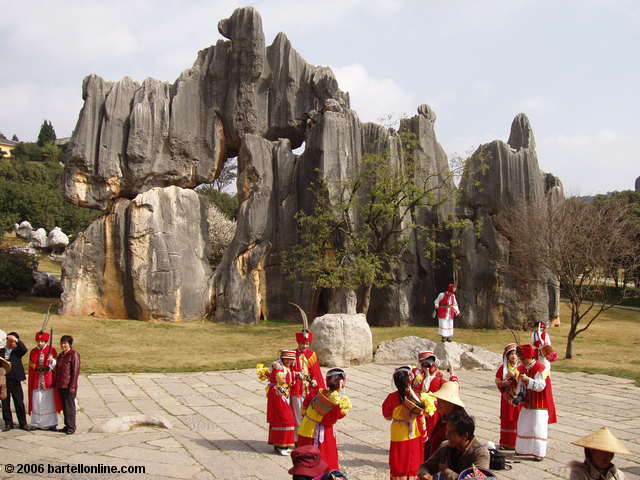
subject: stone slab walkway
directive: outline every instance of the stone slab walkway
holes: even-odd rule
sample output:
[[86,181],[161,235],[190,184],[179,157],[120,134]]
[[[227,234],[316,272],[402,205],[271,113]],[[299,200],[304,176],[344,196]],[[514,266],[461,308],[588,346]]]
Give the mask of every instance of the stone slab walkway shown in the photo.
[[[19,430],[1,433],[0,479],[30,478],[109,479],[179,479],[270,480],[291,478],[285,473],[291,464],[290,458],[276,456],[266,442],[265,405],[264,386],[257,381],[253,370],[176,374],[106,374],[81,376],[79,390],[78,432],[72,436],[51,432],[26,432]],[[616,464],[624,470],[628,480],[640,479],[640,390],[629,380],[599,375],[554,373],[552,378],[560,423],[550,426],[549,456],[542,462],[523,461],[514,464],[512,470],[499,472],[499,478],[534,480],[568,478],[567,462],[582,457],[582,450],[569,442],[605,425],[638,456],[616,456]],[[347,393],[353,401],[353,411],[336,425],[342,466],[352,480],[380,480],[388,478],[388,458],[389,424],[381,417],[380,405],[392,388],[391,376],[394,366],[371,364],[347,369]],[[494,385],[492,372],[459,371],[463,399],[477,422],[477,433],[481,440],[498,440],[499,397]],[[6,463],[110,465],[145,465],[145,474],[7,474],[3,468]],[[92,433],[91,428],[114,417],[138,414],[164,417],[174,425],[172,429],[141,427],[125,433],[112,434]]]

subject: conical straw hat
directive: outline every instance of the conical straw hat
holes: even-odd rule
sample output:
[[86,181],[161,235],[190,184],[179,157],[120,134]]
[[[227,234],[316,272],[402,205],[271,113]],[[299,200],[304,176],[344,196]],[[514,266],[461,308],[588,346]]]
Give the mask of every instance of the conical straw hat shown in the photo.
[[575,445],[597,450],[599,450],[614,453],[633,455],[633,453],[628,450],[606,427],[602,427],[602,428],[578,440],[570,443]]
[[435,392],[431,392],[431,396],[432,395],[437,398],[451,403],[464,408],[465,406],[460,398],[459,393],[459,387],[458,382],[454,381],[449,381],[444,383],[439,390]]

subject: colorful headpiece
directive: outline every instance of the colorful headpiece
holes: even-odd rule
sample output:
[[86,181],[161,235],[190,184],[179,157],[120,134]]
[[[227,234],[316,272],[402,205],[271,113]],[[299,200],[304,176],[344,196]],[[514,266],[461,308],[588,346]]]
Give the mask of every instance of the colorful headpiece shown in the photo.
[[332,368],[326,373],[326,377],[328,378],[332,376],[340,376],[344,379],[346,379],[346,374],[344,370],[340,368]]
[[421,362],[424,360],[426,360],[428,358],[433,357],[434,361],[438,360],[437,359],[437,358],[434,353],[435,352],[429,351],[423,351],[418,354],[418,361]]
[[520,348],[520,356],[523,358],[536,358],[536,350],[533,345],[528,344],[526,345],[520,345],[519,350]]
[[296,358],[296,351],[294,350],[281,350],[280,353],[280,358],[283,359],[290,359],[295,360]]
[[503,352],[503,356],[505,356],[505,357],[512,351],[517,350],[518,346],[519,345],[515,343],[511,343],[506,345]]
[[48,342],[50,338],[50,334],[44,331],[40,331],[35,334],[35,341],[37,342],[41,341]]
[[303,330],[302,332],[296,332],[296,335],[295,333],[297,343],[302,343],[307,342],[311,343],[312,341],[313,336],[312,332],[307,331]]

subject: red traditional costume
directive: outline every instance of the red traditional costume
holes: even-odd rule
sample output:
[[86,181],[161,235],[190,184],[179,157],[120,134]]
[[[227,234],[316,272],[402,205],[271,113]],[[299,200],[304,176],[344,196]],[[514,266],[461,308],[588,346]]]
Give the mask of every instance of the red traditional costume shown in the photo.
[[[296,421],[296,425],[299,425],[302,420],[303,403],[312,399],[317,395],[320,390],[326,388],[325,382],[321,371],[319,362],[316,354],[313,350],[307,349],[303,351],[296,349],[296,360],[292,370],[294,373],[294,381],[291,396],[291,403]],[[312,342],[313,336],[310,331],[296,332],[296,340],[299,345]]]
[[[57,352],[51,345],[46,345],[41,349],[37,347],[31,350],[28,373],[28,411],[31,416],[31,425],[36,428],[47,429],[52,429],[56,427],[58,422],[57,415],[62,409],[62,403],[58,392],[53,386],[53,367],[55,369]],[[50,335],[40,330],[35,337],[36,342],[49,341]],[[50,361],[49,355],[53,357]]]
[[[447,382],[443,373],[435,366],[437,359],[434,353],[430,351],[419,352],[418,361],[420,365],[412,369],[413,376],[412,387],[417,393],[423,393],[434,392],[440,389],[443,384]],[[422,364],[426,362],[430,362],[432,366],[429,368],[425,368]],[[457,382],[457,377],[453,376],[449,379]]]
[[[322,388],[314,398],[307,397],[304,402],[305,414],[297,431],[298,435],[296,446],[313,445],[319,448],[322,460],[328,464],[327,471],[340,470],[337,445],[333,426],[339,419],[344,418],[351,406],[348,396],[341,396],[339,391],[330,391]],[[328,372],[327,377],[333,374],[340,375],[344,378],[344,371],[340,369],[333,369]]]
[[294,446],[295,442],[295,421],[292,409],[290,403],[290,389],[293,382],[293,375],[291,370],[284,365],[283,360],[288,358],[289,359],[295,360],[295,351],[291,350],[283,350],[281,353],[281,359],[272,364],[267,393],[267,421],[269,424],[269,436],[268,443],[278,447],[286,448]]
[[503,363],[499,368],[496,374],[496,384],[501,394],[500,423],[500,445],[511,449],[515,449],[517,423],[521,405],[515,406],[512,402],[517,385],[519,361],[515,365],[511,365],[508,358],[509,354],[517,349],[518,345],[514,343],[506,346],[503,355]]
[[549,423],[556,423],[557,419],[555,403],[553,397],[552,385],[550,373],[551,369],[551,363],[557,359],[557,354],[551,346],[551,338],[549,334],[546,330],[546,322],[539,322],[537,330],[532,333],[531,339],[531,343],[535,349],[536,359],[542,363],[547,371],[546,380],[547,387],[545,391],[547,396],[547,401],[549,417]]
[[[535,360],[535,348],[531,345],[522,345],[521,350],[521,357],[530,363],[518,367],[520,374],[519,383],[525,389],[525,399],[517,421],[516,453],[524,455],[532,455],[538,458],[542,458],[546,455],[548,436],[549,408],[546,379],[548,371],[542,362]],[[522,377],[523,373],[529,378],[529,382],[525,385]]]
[[436,309],[436,317],[438,321],[439,328],[438,333],[442,338],[444,340],[450,341],[450,337],[452,337],[454,332],[454,318],[460,314],[455,294],[456,286],[453,284],[449,284],[446,292],[440,293],[434,302],[434,306]]

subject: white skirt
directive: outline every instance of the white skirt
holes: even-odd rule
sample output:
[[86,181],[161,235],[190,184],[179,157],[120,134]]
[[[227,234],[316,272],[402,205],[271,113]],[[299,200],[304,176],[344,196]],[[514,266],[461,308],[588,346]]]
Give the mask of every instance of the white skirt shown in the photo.
[[534,409],[522,408],[519,415],[517,426],[517,434],[516,439],[515,452],[524,455],[534,455],[540,457],[545,457],[547,452],[548,432],[548,411],[545,409]]
[[52,389],[38,390],[34,390],[32,393],[32,401],[31,426],[41,429],[47,429],[51,427],[56,427],[58,423],[58,418],[55,406],[54,395],[54,390]]
[[454,329],[453,326],[453,319],[449,318],[447,319],[443,319],[439,318],[438,321],[439,326],[438,335],[445,337],[449,337],[453,336]]

